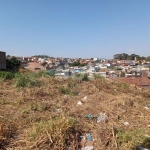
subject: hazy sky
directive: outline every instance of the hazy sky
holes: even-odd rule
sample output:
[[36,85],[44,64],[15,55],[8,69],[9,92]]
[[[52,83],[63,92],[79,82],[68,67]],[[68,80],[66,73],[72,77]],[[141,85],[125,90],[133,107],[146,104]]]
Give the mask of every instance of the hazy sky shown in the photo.
[[114,54],[120,53],[137,54],[144,56],[150,56],[150,0],[0,0],[0,51],[6,51],[6,54],[22,56],[30,56],[38,54],[44,54],[56,57],[85,57],[112,58]]

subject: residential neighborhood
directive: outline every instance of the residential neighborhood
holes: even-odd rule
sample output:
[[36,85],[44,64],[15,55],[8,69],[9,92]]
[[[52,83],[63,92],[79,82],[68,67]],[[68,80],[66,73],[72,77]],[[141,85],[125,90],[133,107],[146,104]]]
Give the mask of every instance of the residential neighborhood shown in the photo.
[[[75,77],[77,73],[78,74],[88,74],[89,79],[93,79],[95,74],[102,76],[105,78],[110,79],[121,81],[133,84],[149,86],[150,84],[150,61],[142,60],[137,60],[136,56],[133,60],[119,60],[116,55],[114,55],[114,59],[96,58],[83,58],[85,59],[79,58],[73,58],[51,57],[44,55],[39,55],[30,57],[24,56],[21,57],[17,56],[16,57],[20,62],[20,67],[22,67],[26,69],[31,71],[35,71],[39,70],[48,72],[53,74],[58,77],[59,76],[66,78],[67,77]],[[4,52],[0,52],[0,69],[6,69],[6,53]],[[14,57],[9,55],[8,59],[12,57]]]

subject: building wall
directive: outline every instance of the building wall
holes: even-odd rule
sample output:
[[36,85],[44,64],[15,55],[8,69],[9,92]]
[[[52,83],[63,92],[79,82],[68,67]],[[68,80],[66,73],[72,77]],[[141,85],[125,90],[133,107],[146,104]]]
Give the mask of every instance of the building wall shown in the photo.
[[0,70],[5,69],[6,69],[6,53],[5,52],[1,52],[0,50]]

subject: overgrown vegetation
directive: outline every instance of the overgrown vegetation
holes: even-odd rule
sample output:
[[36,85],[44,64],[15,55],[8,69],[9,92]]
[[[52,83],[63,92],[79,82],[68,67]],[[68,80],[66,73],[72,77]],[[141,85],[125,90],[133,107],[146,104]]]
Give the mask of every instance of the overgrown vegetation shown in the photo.
[[125,148],[127,149],[131,149],[136,150],[135,144],[136,145],[140,145],[145,147],[146,148],[150,148],[150,138],[145,136],[145,134],[144,136],[145,131],[140,129],[132,129],[134,130],[130,130],[124,131],[126,130],[121,130],[117,133],[117,137],[119,144],[120,145]]
[[[66,149],[70,147],[75,147],[73,148],[78,149],[79,142],[78,140],[82,134],[81,133],[81,132],[77,130],[81,130],[82,129],[78,129],[78,125],[75,119],[64,115],[62,115],[56,118],[50,118],[49,120],[45,121],[41,121],[34,124],[29,134],[29,140],[32,141],[39,141],[37,144],[39,149],[42,149],[44,145],[43,141],[49,143],[48,145],[51,149],[55,149],[59,150],[62,149]],[[36,145],[35,145],[31,148],[36,148]],[[75,132],[75,134],[72,133]]]
[[17,70],[20,65],[20,61],[15,57],[10,57],[12,58],[7,58],[6,61],[6,66],[7,70]]
[[[0,80],[1,78],[0,87],[0,149],[13,149],[32,150],[30,149],[38,150],[42,149],[47,150],[51,149],[55,150],[66,149],[72,149],[77,150],[81,148],[81,136],[85,136],[87,140],[86,134],[90,133],[95,140],[93,145],[95,149],[101,150],[106,149],[117,150],[115,149],[126,150],[135,150],[137,145],[140,145],[146,148],[150,148],[149,110],[150,106],[149,101],[149,89],[141,89],[135,86],[120,82],[116,82],[112,80],[108,80],[98,75],[94,75],[95,80],[88,80],[87,75],[77,74],[75,79],[70,78],[66,79],[59,78],[55,78],[44,72],[35,72],[21,71],[19,72],[0,72]],[[97,119],[101,113],[105,113],[109,119],[104,123],[97,123]],[[77,105],[80,100],[83,105]],[[89,118],[85,116],[94,116],[94,118]]]
[[84,81],[89,81],[88,74],[86,73],[79,73],[75,74],[76,78],[81,80]]
[[120,75],[120,77],[125,77],[125,72],[122,71]]
[[15,86],[18,87],[27,87],[36,86],[38,82],[35,78],[35,77],[30,76],[30,74],[27,74],[23,75],[19,74],[16,78],[15,82]]
[[23,73],[17,72],[12,72],[0,71],[0,79],[3,80],[9,80],[14,79],[14,85],[17,87],[26,87],[26,86],[30,87],[38,85],[39,82],[38,82],[37,78],[45,77],[43,78],[49,77],[53,77],[53,75],[47,72],[42,71],[36,72],[27,72]]
[[99,74],[93,74],[95,80],[96,79],[101,79],[105,80],[105,78]]
[[16,72],[12,73],[13,72],[8,72],[0,71],[0,79],[3,80],[10,80],[14,78],[16,78],[14,77],[18,74]]

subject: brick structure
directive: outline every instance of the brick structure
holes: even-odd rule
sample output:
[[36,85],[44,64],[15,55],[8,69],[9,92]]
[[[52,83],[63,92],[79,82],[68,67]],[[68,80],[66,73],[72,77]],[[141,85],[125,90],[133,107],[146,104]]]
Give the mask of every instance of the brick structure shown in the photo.
[[27,67],[24,67],[27,69],[32,71],[39,70],[45,70],[46,68],[39,63],[37,62],[31,62],[29,63],[28,63]]
[[5,70],[6,68],[6,53],[5,52],[1,52],[0,50],[0,70]]
[[145,85],[143,84],[148,85],[150,85],[150,79],[146,76],[147,77],[142,77],[136,78],[132,77],[134,78],[130,77],[124,77],[116,78],[113,80],[118,81],[130,84],[139,85]]

